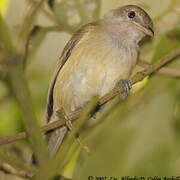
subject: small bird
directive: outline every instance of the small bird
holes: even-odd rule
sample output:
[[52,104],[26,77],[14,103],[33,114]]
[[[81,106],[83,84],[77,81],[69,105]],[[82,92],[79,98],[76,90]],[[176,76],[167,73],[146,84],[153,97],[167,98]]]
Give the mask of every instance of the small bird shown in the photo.
[[[46,121],[47,123],[55,121],[59,119],[57,111],[63,108],[67,115],[75,111],[80,107],[87,103],[91,99],[93,95],[99,95],[100,98],[114,88],[117,84],[121,83],[127,93],[121,95],[124,99],[127,95],[131,87],[130,83],[128,79],[131,74],[133,69],[137,63],[139,50],[139,42],[147,35],[152,36],[154,35],[153,28],[153,24],[151,19],[145,11],[139,7],[134,5],[128,5],[112,10],[106,14],[103,19],[85,25],[75,33],[65,47],[57,63],[57,67],[48,93],[47,112]],[[63,139],[67,132],[67,127],[65,126],[47,134],[47,138],[49,147],[50,154],[53,156],[57,151]]]

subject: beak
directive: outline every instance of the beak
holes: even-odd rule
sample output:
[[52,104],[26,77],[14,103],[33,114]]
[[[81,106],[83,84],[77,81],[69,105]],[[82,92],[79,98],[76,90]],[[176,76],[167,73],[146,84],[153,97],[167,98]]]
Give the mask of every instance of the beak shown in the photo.
[[143,26],[135,22],[133,22],[137,27],[147,35],[151,36],[152,38],[154,36],[154,32],[152,28],[152,26],[148,25],[150,26]]
[[147,31],[148,31],[147,34],[152,37],[154,36],[154,32],[152,28],[153,27],[148,26]]

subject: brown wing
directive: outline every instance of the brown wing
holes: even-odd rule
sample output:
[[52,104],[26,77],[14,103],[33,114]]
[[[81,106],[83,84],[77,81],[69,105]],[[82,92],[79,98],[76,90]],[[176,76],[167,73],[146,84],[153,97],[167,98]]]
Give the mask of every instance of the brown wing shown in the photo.
[[90,23],[86,25],[84,25],[81,29],[77,31],[66,45],[62,53],[62,54],[57,63],[57,67],[54,75],[49,89],[47,102],[46,113],[46,122],[49,122],[51,117],[53,113],[53,103],[54,105],[53,94],[54,88],[56,81],[57,78],[59,73],[63,66],[66,62],[70,56],[73,49],[80,40],[85,33],[89,31],[92,27],[97,25],[99,23],[95,22],[94,23]]

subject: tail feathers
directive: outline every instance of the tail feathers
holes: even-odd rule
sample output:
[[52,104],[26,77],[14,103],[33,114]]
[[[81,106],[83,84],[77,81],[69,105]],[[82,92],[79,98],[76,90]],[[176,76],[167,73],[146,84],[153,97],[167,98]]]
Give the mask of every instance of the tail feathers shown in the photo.
[[60,146],[61,145],[63,140],[66,135],[68,130],[66,126],[62,126],[64,127],[58,128],[58,129],[54,131],[49,133],[47,138],[49,151],[50,155],[50,156],[54,156],[58,150]]

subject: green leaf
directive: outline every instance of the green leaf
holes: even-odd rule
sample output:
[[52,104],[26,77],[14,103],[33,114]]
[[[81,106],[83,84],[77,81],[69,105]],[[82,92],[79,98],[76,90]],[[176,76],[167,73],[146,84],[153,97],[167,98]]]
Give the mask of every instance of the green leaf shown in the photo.
[[166,35],[161,38],[156,48],[152,61],[152,63],[156,63],[155,62],[171,52],[175,49],[180,46],[180,29],[174,29],[170,30],[170,31],[166,33]]

